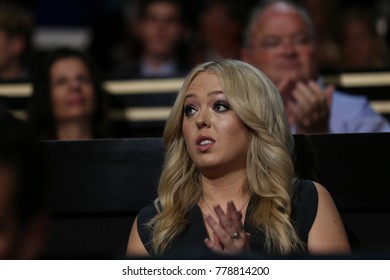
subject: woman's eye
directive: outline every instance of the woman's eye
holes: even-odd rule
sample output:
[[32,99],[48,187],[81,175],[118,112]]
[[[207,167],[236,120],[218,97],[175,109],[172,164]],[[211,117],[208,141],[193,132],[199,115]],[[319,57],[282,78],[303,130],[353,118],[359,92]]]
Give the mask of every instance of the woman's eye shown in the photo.
[[185,116],[188,116],[186,117],[190,116],[196,112],[196,109],[192,106],[189,105],[184,107],[184,112]]
[[80,82],[82,84],[87,84],[91,82],[91,79],[87,76],[80,76],[78,77],[77,78],[78,82]]
[[218,112],[224,112],[230,110],[230,105],[226,103],[222,102],[218,102],[214,104],[214,110]]
[[56,79],[51,83],[55,86],[61,86],[65,84],[66,84],[66,79],[64,78],[59,78],[57,79]]

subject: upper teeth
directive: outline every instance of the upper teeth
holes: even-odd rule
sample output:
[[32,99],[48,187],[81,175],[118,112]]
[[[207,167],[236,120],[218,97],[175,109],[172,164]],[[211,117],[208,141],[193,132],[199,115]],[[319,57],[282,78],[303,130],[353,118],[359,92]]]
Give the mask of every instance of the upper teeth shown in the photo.
[[213,142],[210,140],[202,140],[200,143],[200,145],[205,145],[210,144]]

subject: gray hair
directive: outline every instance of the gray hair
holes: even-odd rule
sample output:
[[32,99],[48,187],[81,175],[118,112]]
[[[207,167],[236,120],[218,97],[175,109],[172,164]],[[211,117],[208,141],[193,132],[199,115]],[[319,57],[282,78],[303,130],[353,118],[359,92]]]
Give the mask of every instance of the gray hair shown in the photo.
[[310,16],[303,6],[291,1],[285,0],[265,0],[260,4],[255,7],[250,14],[244,33],[244,39],[243,43],[246,48],[250,47],[251,41],[251,32],[254,24],[256,20],[261,17],[264,12],[269,6],[280,3],[283,3],[287,5],[296,10],[306,24],[309,34],[314,40],[315,36],[314,26]]

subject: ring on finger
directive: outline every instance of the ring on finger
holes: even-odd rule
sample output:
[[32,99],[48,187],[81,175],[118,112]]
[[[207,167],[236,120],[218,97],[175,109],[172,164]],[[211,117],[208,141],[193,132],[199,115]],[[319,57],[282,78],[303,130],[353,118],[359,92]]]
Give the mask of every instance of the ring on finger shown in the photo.
[[231,234],[231,238],[234,239],[238,239],[240,236],[239,232],[234,232]]

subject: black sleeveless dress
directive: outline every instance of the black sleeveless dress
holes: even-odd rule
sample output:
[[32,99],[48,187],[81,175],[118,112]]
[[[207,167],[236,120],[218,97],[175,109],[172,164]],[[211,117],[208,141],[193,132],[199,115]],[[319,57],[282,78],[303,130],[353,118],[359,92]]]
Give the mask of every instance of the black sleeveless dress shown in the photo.
[[[294,190],[292,198],[292,210],[291,217],[295,228],[301,240],[307,245],[308,235],[317,214],[318,200],[318,194],[315,186],[313,182],[308,180],[296,180],[294,186]],[[188,215],[189,224],[186,230],[177,238],[172,246],[167,250],[166,254],[172,255],[191,256],[203,256],[211,253],[204,243],[204,239],[208,237],[201,210],[196,204],[190,211]],[[145,224],[151,220],[157,213],[157,212],[152,202],[139,212],[137,225],[139,235],[147,251],[152,255],[150,243],[151,237],[151,231]],[[251,234],[250,244],[252,252],[259,253],[264,253],[264,242],[265,238],[262,231],[252,227],[249,223],[248,217],[253,205],[249,202],[244,225],[245,231]]]

